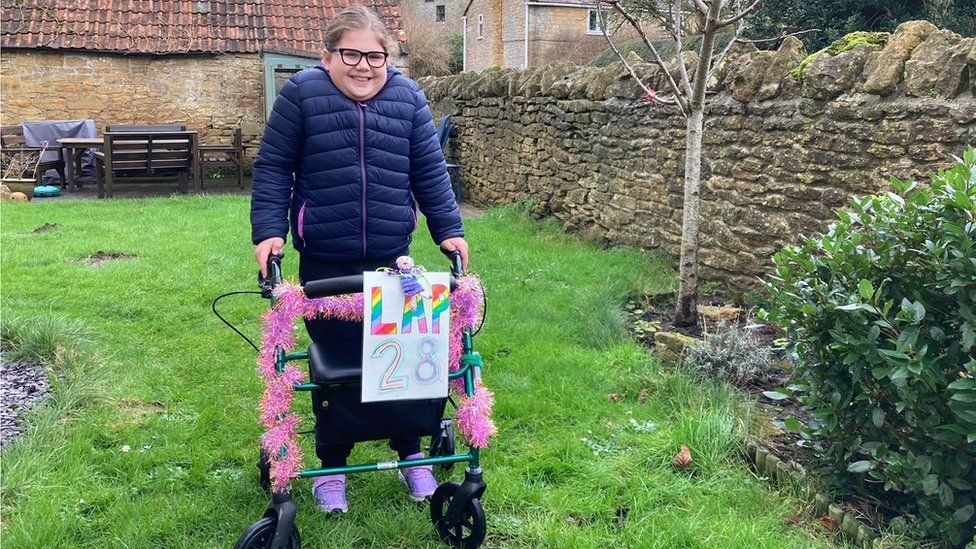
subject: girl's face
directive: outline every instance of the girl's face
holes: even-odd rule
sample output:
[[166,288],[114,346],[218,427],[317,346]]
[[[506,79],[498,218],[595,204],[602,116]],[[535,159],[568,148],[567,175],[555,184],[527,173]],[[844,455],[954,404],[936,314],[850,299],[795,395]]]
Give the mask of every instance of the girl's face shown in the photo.
[[372,98],[380,91],[387,81],[387,68],[385,55],[379,55],[385,51],[377,36],[370,30],[348,30],[341,38],[332,52],[326,52],[323,63],[333,82],[344,95],[356,101],[366,101]]

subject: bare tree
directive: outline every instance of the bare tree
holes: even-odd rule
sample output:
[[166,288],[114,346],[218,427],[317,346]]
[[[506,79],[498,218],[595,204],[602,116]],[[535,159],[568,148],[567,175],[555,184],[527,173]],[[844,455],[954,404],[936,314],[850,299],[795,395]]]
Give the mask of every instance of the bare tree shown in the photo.
[[[664,72],[669,90],[659,92],[643,82],[610,38],[609,33],[604,32],[608,42],[632,76],[645,92],[645,98],[652,102],[676,105],[686,120],[686,136],[682,236],[679,266],[680,283],[674,322],[681,327],[697,324],[698,280],[698,233],[703,125],[707,83],[744,29],[746,17],[761,5],[762,0],[639,0],[626,6],[619,0],[601,0],[601,4],[611,6],[638,34],[653,56],[653,62]],[[675,63],[671,64],[665,62],[644,30],[643,21],[648,19],[662,26],[674,42]],[[685,56],[684,44],[688,31],[701,34],[697,62],[692,64]],[[721,51],[716,52],[716,37],[723,28],[733,35]]]

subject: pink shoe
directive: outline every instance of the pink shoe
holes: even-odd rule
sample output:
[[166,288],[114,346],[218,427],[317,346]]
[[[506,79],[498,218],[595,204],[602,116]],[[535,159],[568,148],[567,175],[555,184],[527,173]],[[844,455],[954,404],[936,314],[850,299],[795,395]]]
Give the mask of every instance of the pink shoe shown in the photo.
[[345,475],[333,475],[331,476],[318,477],[314,480],[313,487],[313,493],[316,503],[321,510],[327,513],[347,513],[348,507],[345,491]]
[[[398,476],[406,485],[409,491],[410,498],[416,502],[421,502],[429,499],[438,487],[438,483],[432,473],[432,466],[428,465],[426,466],[418,466],[402,469],[398,471]],[[424,457],[424,453],[418,453],[409,456],[404,460],[420,459]]]

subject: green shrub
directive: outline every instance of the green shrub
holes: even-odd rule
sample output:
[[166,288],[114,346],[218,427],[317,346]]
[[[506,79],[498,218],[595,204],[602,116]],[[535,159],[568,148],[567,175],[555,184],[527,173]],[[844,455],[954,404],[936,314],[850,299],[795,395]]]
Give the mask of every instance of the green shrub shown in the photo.
[[976,153],[970,148],[952,169],[933,174],[930,188],[893,180],[894,193],[851,200],[851,210],[838,212],[839,219],[822,238],[807,239],[801,246],[782,250],[774,258],[775,272],[765,284],[775,303],[765,316],[785,328],[796,365],[800,401],[818,418],[806,429],[811,444],[828,468],[830,484],[883,500],[886,508],[905,514],[919,533],[958,545],[973,535],[974,517],[976,446],[976,182]]
[[463,35],[459,32],[454,32],[449,34],[447,38],[449,50],[448,68],[450,74],[458,74],[463,71]]

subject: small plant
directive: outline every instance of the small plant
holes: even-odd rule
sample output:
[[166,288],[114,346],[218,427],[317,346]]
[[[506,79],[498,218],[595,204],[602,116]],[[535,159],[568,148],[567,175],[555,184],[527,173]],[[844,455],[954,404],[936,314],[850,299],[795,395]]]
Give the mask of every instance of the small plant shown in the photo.
[[37,170],[44,153],[48,147],[49,142],[43,141],[40,149],[21,149],[5,150],[0,153],[0,177],[4,180],[28,179],[33,180],[36,178]]
[[767,317],[788,331],[788,347],[794,356],[801,403],[816,416],[807,434],[828,469],[827,480],[841,490],[852,490],[884,501],[889,509],[913,519],[913,532],[963,545],[976,527],[974,475],[976,460],[976,196],[976,151],[969,149],[953,168],[933,175],[929,188],[893,179],[894,192],[852,200],[850,210],[838,212],[839,219],[823,236],[783,250],[774,256],[775,271],[765,284],[775,301]]
[[704,335],[705,345],[691,345],[686,347],[685,363],[687,368],[703,377],[723,380],[739,386],[769,380],[776,369],[776,361],[775,350],[756,336],[754,324],[741,327],[731,324],[719,323],[713,332],[706,331]]

